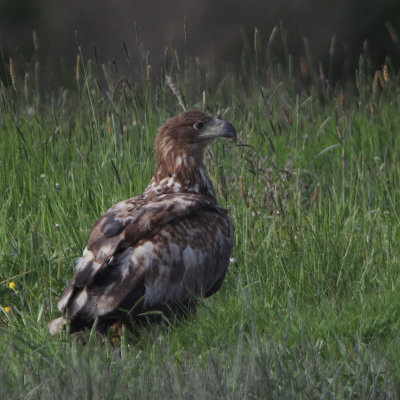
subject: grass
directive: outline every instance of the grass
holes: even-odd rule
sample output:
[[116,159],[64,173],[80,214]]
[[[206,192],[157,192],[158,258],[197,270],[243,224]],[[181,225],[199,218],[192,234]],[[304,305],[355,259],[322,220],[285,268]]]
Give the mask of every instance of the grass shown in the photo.
[[114,399],[137,398],[297,398],[398,398],[400,394],[400,337],[399,170],[400,82],[389,62],[389,76],[380,67],[378,75],[362,55],[356,80],[332,87],[321,79],[307,53],[298,72],[289,53],[280,64],[272,54],[278,33],[276,29],[266,47],[266,60],[256,31],[253,47],[245,47],[241,70],[218,79],[198,63],[166,58],[166,71],[172,76],[190,107],[203,108],[235,124],[242,142],[251,146],[238,146],[221,140],[207,152],[207,165],[222,205],[228,207],[236,228],[236,243],[227,279],[219,293],[203,301],[195,318],[124,334],[118,344],[91,336],[88,345],[76,344],[67,337],[51,338],[47,332],[47,322],[58,315],[55,304],[73,272],[74,262],[86,244],[91,226],[106,209],[118,201],[141,193],[151,178],[155,166],[154,141],[157,127],[170,116],[181,111],[178,102],[163,79],[151,77],[143,55],[143,76],[139,82],[126,79],[110,65],[103,66],[101,86],[95,64],[80,57],[75,89],[57,88],[52,94],[39,92],[37,78],[16,77],[0,86],[0,307],[0,398],[107,398]]

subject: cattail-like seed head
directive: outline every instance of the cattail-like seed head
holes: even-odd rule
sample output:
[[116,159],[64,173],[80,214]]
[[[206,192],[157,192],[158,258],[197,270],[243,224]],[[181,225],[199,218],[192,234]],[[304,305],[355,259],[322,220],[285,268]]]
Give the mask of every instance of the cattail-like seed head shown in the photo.
[[336,38],[335,33],[332,37],[329,51],[330,58],[334,58],[333,57],[335,53],[336,43]]
[[289,125],[292,125],[292,121],[289,114],[287,110],[282,106],[282,109],[286,119]]
[[184,37],[185,45],[187,44],[188,32],[188,20],[186,14],[184,17]]
[[399,39],[398,35],[396,31],[390,22],[387,21],[385,24],[391,38],[394,43],[399,43]]
[[29,100],[29,85],[31,78],[30,74],[27,72],[25,73],[24,86],[24,96],[26,101],[28,102]]
[[13,58],[10,58],[9,61],[9,68],[11,80],[14,87],[15,89],[15,85],[17,77],[17,67],[15,62]]
[[218,187],[219,192],[222,197],[226,198],[225,192],[222,186],[222,185],[219,184]]
[[379,77],[379,82],[382,89],[385,87],[386,87],[386,83],[385,79],[384,79],[382,74],[380,72]]
[[372,113],[370,114],[374,116],[375,114],[376,113],[374,104],[371,102],[369,104],[370,112]]
[[34,48],[36,53],[37,53],[38,49],[38,42],[37,33],[35,30],[32,32],[32,36]]
[[112,134],[113,130],[112,127],[112,123],[110,115],[108,114],[106,119],[107,129],[110,134]]
[[240,195],[243,200],[245,197],[245,192],[242,178],[240,178],[239,181],[239,185]]
[[356,86],[358,91],[360,92],[360,87],[361,89],[360,83],[359,74],[357,70],[355,73]]
[[80,78],[80,71],[81,73],[80,64],[80,56],[78,53],[76,60],[76,80],[79,80]]
[[376,91],[378,87],[379,82],[380,78],[379,80],[380,71],[376,71],[374,75],[373,86],[373,90]]
[[327,83],[325,81],[325,77],[322,63],[320,61],[319,64],[319,74],[321,83],[323,84]]
[[335,127],[337,128],[337,133],[340,140],[341,142],[343,138],[343,136],[342,132],[339,126]]
[[301,57],[300,60],[300,70],[303,77],[307,77],[309,73],[309,70],[306,58],[305,57]]
[[279,135],[281,135],[282,131],[282,130],[281,126],[278,120],[276,124],[278,125],[277,126]]
[[387,65],[384,65],[383,68],[383,77],[386,82],[388,82],[390,78]]
[[345,105],[346,100],[345,98],[345,94],[342,88],[340,90],[340,104],[342,108],[343,109]]
[[150,64],[148,64],[147,67],[146,71],[147,77],[147,79],[150,79],[152,74],[152,69]]
[[315,189],[312,197],[312,201],[313,203],[317,202],[319,197],[320,183],[318,182],[315,187]]

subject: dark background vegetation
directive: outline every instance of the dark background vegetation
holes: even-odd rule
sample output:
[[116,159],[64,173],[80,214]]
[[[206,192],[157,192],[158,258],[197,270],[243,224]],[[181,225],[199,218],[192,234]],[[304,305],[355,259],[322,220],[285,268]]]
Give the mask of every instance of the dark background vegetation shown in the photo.
[[38,41],[38,56],[47,78],[60,77],[65,71],[72,71],[80,45],[86,58],[94,58],[93,44],[96,48],[99,64],[108,60],[114,60],[125,73],[128,69],[122,44],[123,39],[133,60],[138,55],[135,23],[140,34],[144,49],[149,50],[149,59],[154,75],[163,67],[165,48],[176,48],[182,55],[185,51],[184,16],[187,16],[188,38],[186,49],[188,55],[200,58],[203,62],[219,68],[228,66],[233,69],[239,64],[246,36],[252,44],[255,26],[260,31],[261,44],[266,44],[272,29],[282,21],[288,33],[288,48],[298,60],[304,52],[303,38],[309,39],[311,53],[315,62],[321,61],[325,66],[328,61],[332,37],[336,36],[335,62],[336,78],[341,78],[344,71],[352,71],[357,64],[359,54],[365,50],[365,40],[368,40],[369,57],[378,65],[385,63],[385,56],[389,56],[395,65],[399,64],[400,52],[387,27],[388,21],[395,30],[400,31],[400,2],[396,0],[339,0],[335,1],[307,0],[218,0],[187,1],[183,0],[117,0],[113,1],[95,0],[32,0],[1,0],[0,5],[0,37],[3,56],[2,77],[5,78],[9,56],[23,63],[30,63],[34,54],[32,32],[36,30]]

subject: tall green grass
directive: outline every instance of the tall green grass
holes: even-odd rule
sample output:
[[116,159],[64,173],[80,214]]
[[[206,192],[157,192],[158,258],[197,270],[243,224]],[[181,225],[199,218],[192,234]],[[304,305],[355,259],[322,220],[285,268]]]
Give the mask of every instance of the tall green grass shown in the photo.
[[248,398],[397,398],[400,394],[400,338],[399,171],[400,83],[394,68],[387,62],[389,77],[380,66],[378,74],[364,54],[353,80],[334,86],[309,53],[306,41],[303,60],[296,60],[285,50],[282,55],[275,49],[285,48],[285,33],[280,26],[263,45],[256,30],[253,44],[245,46],[240,71],[216,75],[198,61],[181,60],[176,53],[166,56],[165,71],[181,89],[187,106],[206,110],[233,123],[239,134],[241,146],[222,141],[212,146],[205,158],[221,204],[228,208],[236,228],[236,243],[227,279],[219,293],[201,302],[197,315],[190,320],[139,329],[136,333],[125,332],[119,342],[91,337],[87,345],[76,343],[67,336],[52,339],[47,332],[47,322],[58,315],[56,304],[87,241],[91,225],[112,204],[142,192],[153,175],[155,164],[154,143],[157,127],[182,109],[163,78],[153,76],[143,51],[140,79],[131,80],[118,73],[112,63],[100,67],[80,53],[74,88],[40,91],[39,74],[22,75],[0,85],[0,321],[0,398]]

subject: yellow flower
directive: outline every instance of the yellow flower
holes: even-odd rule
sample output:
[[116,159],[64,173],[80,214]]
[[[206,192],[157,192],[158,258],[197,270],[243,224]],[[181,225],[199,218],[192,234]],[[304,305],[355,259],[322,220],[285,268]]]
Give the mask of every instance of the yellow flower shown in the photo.
[[9,281],[8,287],[13,290],[15,290],[16,286],[15,282],[11,281],[10,283]]
[[9,306],[5,306],[7,307],[4,307],[4,310],[8,313],[12,312],[11,311],[11,308]]

